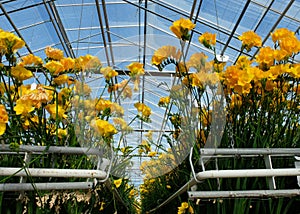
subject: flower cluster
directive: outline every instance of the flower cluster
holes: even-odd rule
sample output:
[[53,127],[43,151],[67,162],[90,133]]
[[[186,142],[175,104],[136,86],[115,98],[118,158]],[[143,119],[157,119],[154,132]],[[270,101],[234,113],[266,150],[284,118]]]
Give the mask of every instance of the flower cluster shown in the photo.
[[[134,89],[138,90],[139,79],[144,73],[143,64],[135,62],[129,65],[129,78],[118,82],[118,72],[111,67],[103,67],[101,61],[96,57],[88,54],[77,58],[65,57],[63,51],[50,46],[45,49],[46,58],[42,59],[34,54],[28,54],[17,59],[14,54],[25,45],[24,41],[11,33],[0,30],[0,139],[3,144],[10,144],[11,148],[17,149],[20,144],[35,146],[74,146],[95,147],[110,151],[117,151],[121,149],[121,144],[114,145],[114,141],[121,143],[122,139],[118,140],[114,138],[118,133],[122,133],[120,139],[132,130],[123,117],[124,109],[117,101],[116,97],[126,99],[132,96],[130,81],[134,81]],[[54,209],[57,214],[60,210],[59,205],[68,206],[74,201],[79,203],[85,200],[82,206],[87,210],[110,210],[117,207],[110,202],[115,200],[110,192],[101,187],[101,200],[97,195],[97,188],[92,192],[77,194],[76,200],[68,194],[48,196],[43,197],[39,196],[37,209],[47,206],[50,210]],[[96,164],[92,155],[81,158],[51,155],[51,161],[44,161],[43,153],[40,157],[36,158],[30,163],[36,167],[51,167],[55,166],[73,168],[83,167],[94,168]],[[133,204],[137,193],[133,186],[129,185],[127,180],[115,178],[113,184],[128,202],[128,209],[134,209]],[[86,80],[87,74],[99,75],[104,83],[103,91],[94,98],[92,96],[92,89]],[[143,103],[137,103],[136,108],[140,114],[135,117],[145,121],[150,121],[151,109]],[[1,154],[1,159],[9,161],[1,164],[14,164],[21,160],[21,166],[25,167],[21,159],[16,160],[10,156]],[[96,204],[89,207],[84,206],[90,203],[91,197],[97,198]],[[35,178],[30,179],[34,186]],[[29,199],[33,202],[36,200]]]
[[[245,32],[238,37],[241,42],[241,53],[234,65],[227,65],[223,62],[219,62],[216,57],[211,61],[202,53],[192,53],[189,59],[185,54],[183,42],[189,40],[189,32],[195,27],[190,20],[181,18],[173,23],[170,29],[180,40],[181,51],[174,46],[164,46],[155,51],[151,63],[161,71],[166,65],[174,64],[176,68],[176,84],[169,86],[170,95],[166,97],[161,97],[157,105],[166,109],[166,118],[169,122],[168,126],[172,127],[170,134],[164,133],[162,137],[168,142],[164,146],[170,145],[170,148],[157,149],[158,153],[152,159],[141,164],[141,169],[144,174],[145,181],[141,188],[141,198],[146,210],[150,210],[157,205],[149,200],[160,192],[161,198],[167,198],[174,193],[170,187],[176,185],[181,186],[187,183],[191,177],[180,178],[183,173],[190,174],[187,159],[183,160],[180,166],[180,156],[184,153],[184,149],[194,147],[195,157],[192,161],[196,164],[199,160],[198,149],[204,147],[211,137],[210,130],[216,131],[221,125],[220,121],[223,113],[227,119],[219,146],[227,148],[231,147],[240,148],[283,147],[299,147],[300,132],[299,128],[300,76],[300,66],[294,58],[300,51],[300,42],[295,33],[285,28],[280,28],[271,33],[274,46],[262,46],[262,39],[253,31]],[[177,213],[194,213],[193,207],[202,212],[201,208],[197,206],[191,206],[194,202],[186,203],[183,194],[178,199],[174,199],[173,203],[165,209],[174,211],[174,204],[179,201],[182,205],[177,208]],[[203,46],[214,51],[215,55],[216,35],[205,31],[198,39]],[[149,140],[145,140],[141,147],[141,151],[145,153],[151,151],[151,146],[156,144]],[[223,181],[210,189],[226,189],[231,181]],[[257,54],[251,58],[243,54],[245,50],[248,54],[253,48],[257,48]],[[258,189],[257,183],[246,185],[250,189]],[[246,163],[242,163],[237,160],[234,164],[244,168]],[[221,167],[232,163],[224,162],[217,164]],[[188,110],[184,107],[192,100],[192,104]],[[194,139],[195,145],[190,145],[185,143]],[[169,172],[162,176],[158,170]],[[198,185],[202,189],[207,190],[208,186]],[[215,121],[219,122],[218,126],[214,126]],[[193,127],[194,134],[188,127]],[[224,107],[217,110],[218,105]],[[160,165],[169,166],[159,168]],[[245,199],[243,203],[249,203]],[[210,97],[215,98],[209,101]],[[280,163],[282,166],[287,163]],[[220,204],[225,202],[220,200]]]

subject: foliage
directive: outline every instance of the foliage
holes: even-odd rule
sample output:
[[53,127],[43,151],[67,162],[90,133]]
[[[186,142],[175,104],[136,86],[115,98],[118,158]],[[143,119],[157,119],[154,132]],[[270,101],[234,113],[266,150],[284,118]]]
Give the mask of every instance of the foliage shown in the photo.
[[[22,57],[18,62],[15,53],[26,44],[21,39],[11,33],[0,30],[0,140],[3,145],[8,145],[15,155],[7,153],[1,153],[1,166],[25,168],[97,169],[94,156],[77,154],[73,155],[46,153],[50,146],[98,148],[103,154],[103,158],[112,159],[112,153],[121,149],[121,145],[114,136],[119,135],[124,136],[131,130],[123,118],[124,110],[114,99],[117,94],[124,99],[131,96],[132,92],[128,84],[131,80],[136,84],[135,90],[138,86],[139,78],[144,72],[142,64],[136,62],[129,65],[130,73],[130,78],[119,83],[114,78],[119,74],[110,67],[103,67],[99,59],[90,55],[82,56],[75,59],[64,57],[63,51],[50,47],[45,48],[46,59],[31,54]],[[12,194],[8,192],[1,193],[1,210],[6,213],[10,212],[21,213],[57,213],[84,212],[97,213],[101,211],[110,213],[112,209],[124,213],[131,213],[134,209],[136,191],[127,179],[120,179],[111,176],[105,185],[99,184],[89,191],[39,191],[36,187],[34,192],[25,192],[18,194]],[[91,97],[92,90],[87,82],[87,76],[93,72],[104,77],[104,90],[95,98]],[[36,182],[62,182],[87,181],[82,178],[53,178],[33,177],[29,174],[23,181],[29,181],[34,188]],[[46,146],[45,153],[30,154],[28,161],[24,159],[24,154],[19,151],[20,145]],[[146,105],[137,104],[141,114],[134,119],[148,120],[151,113]],[[1,183],[19,182],[19,179],[12,175],[0,177]],[[17,206],[5,206],[9,198],[9,203],[17,201]],[[118,180],[118,184],[112,182]]]
[[[241,47],[241,54],[236,63],[232,65],[226,65],[215,58],[211,62],[207,62],[207,57],[201,53],[193,53],[188,60],[185,54],[185,43],[190,38],[178,35],[178,31],[174,32],[177,22],[170,28],[173,32],[179,39],[181,50],[173,46],[164,46],[155,51],[152,60],[153,65],[157,66],[158,70],[162,70],[168,65],[173,63],[176,67],[176,83],[186,86],[190,93],[192,98],[196,101],[198,125],[193,127],[196,129],[193,164],[199,168],[199,148],[217,146],[225,148],[298,148],[300,140],[299,131],[299,91],[300,65],[294,62],[294,57],[300,52],[300,42],[294,33],[284,28],[275,30],[271,35],[275,47],[262,47],[261,38],[253,31],[243,33],[239,38],[242,42]],[[239,213],[243,212],[250,213],[288,213],[299,201],[299,197],[260,200],[256,199],[237,199],[201,200],[187,202],[187,194],[180,194],[167,205],[154,212],[161,212],[174,213],[174,207],[178,207],[177,213]],[[160,195],[160,201],[164,201],[191,179],[190,168],[186,159],[182,164],[169,173],[154,179],[147,179],[147,170],[144,183],[141,187],[142,212],[146,213],[160,204],[154,196]],[[267,179],[256,178],[246,179],[221,179],[215,180],[209,179],[197,185],[197,190],[216,190],[268,189]],[[245,159],[235,157],[230,160],[218,161],[218,169],[230,169],[261,168],[265,167],[263,158]],[[177,142],[182,140],[184,130],[181,119],[185,117],[183,110],[177,112],[168,114],[173,126],[173,131],[169,138],[169,142]],[[226,124],[219,145],[211,145],[209,133],[217,135],[213,121],[218,120],[217,125],[221,123],[220,116],[223,112],[226,116]],[[218,111],[209,101],[203,102],[203,97],[208,97],[207,94],[217,88],[219,82],[224,94],[217,92],[213,95],[222,97],[213,100],[225,108],[226,112]],[[199,36],[199,42],[205,47],[215,52],[216,36],[207,32]],[[277,178],[277,188],[297,188],[296,178]],[[167,103],[163,97],[158,105],[165,108],[167,112],[171,112],[172,106],[168,104],[181,105],[171,96]],[[293,159],[281,160],[274,160],[274,168],[293,166]],[[258,48],[258,55],[254,58],[249,58],[243,51],[249,52],[253,48]],[[205,163],[207,169],[215,169],[215,161],[211,160]],[[179,32],[188,35],[192,28],[187,27]],[[154,159],[148,162],[154,165],[160,163],[160,159]],[[186,207],[193,207],[193,211],[189,211],[182,206]]]

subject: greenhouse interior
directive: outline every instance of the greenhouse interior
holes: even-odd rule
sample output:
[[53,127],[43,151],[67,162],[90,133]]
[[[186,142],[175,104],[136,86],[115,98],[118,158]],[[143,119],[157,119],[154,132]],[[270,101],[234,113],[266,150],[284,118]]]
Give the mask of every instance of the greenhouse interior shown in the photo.
[[245,213],[290,214],[300,212],[300,0],[62,0],[0,0],[0,208],[0,214],[67,213],[151,214]]

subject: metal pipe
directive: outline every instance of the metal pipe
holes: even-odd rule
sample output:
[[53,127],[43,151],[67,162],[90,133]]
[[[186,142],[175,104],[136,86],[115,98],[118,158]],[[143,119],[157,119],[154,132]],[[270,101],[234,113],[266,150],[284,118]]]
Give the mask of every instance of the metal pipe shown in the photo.
[[224,198],[254,198],[261,197],[259,198],[274,197],[290,197],[299,196],[300,194],[300,189],[284,189],[280,190],[250,190],[230,191],[189,191],[188,194],[189,199],[196,199],[200,198],[203,199]]
[[57,25],[58,25],[58,27],[64,40],[66,46],[69,53],[70,57],[75,58],[75,54],[74,54],[72,46],[69,40],[66,32],[62,22],[60,18],[59,14],[56,8],[55,3],[51,1],[50,3],[49,1],[49,5]]
[[201,156],[202,155],[280,155],[293,155],[300,154],[300,148],[202,148],[204,149],[200,149]]
[[197,183],[194,178],[193,180],[193,178],[189,181],[178,190],[162,203],[153,209],[149,211],[147,211],[147,213],[151,213],[155,212],[164,206],[169,203],[174,199],[180,195],[186,192],[189,188]]
[[[272,3],[271,1],[268,7],[265,7],[266,9],[262,16],[256,25],[253,31],[256,32],[258,28],[262,22],[265,18],[265,17],[270,10],[275,0],[272,0]],[[234,63],[235,65],[237,61],[240,56],[242,55],[243,51],[241,51],[236,59]]]
[[60,177],[71,178],[75,177],[82,178],[93,178],[102,179],[106,178],[107,174],[104,171],[98,170],[74,169],[62,169],[42,168],[28,168],[6,167],[0,167],[0,176],[22,176],[43,177]]
[[28,183],[14,183],[16,184],[10,183],[0,184],[0,192],[7,191],[35,191],[36,189],[41,190],[59,190],[84,189],[89,189],[93,188],[94,184],[93,182],[61,182],[59,183],[32,183],[34,184]]
[[[101,154],[100,150],[95,148],[79,147],[71,147],[55,146],[51,146],[48,148],[45,146],[38,146],[24,145],[20,145],[18,149],[15,153],[18,152],[23,152],[50,153],[72,154],[78,154],[95,155],[99,155]],[[0,153],[1,151],[8,152],[12,152],[14,151],[10,149],[9,145],[5,144],[4,145],[0,145]]]
[[225,51],[227,48],[229,44],[235,33],[237,28],[239,25],[242,19],[243,18],[246,11],[251,1],[252,0],[248,0],[245,5],[238,19],[235,24],[234,28],[233,28],[229,37],[220,55],[223,56]]
[[67,50],[65,46],[63,41],[62,36],[63,35],[59,34],[59,30],[58,30],[56,25],[55,24],[54,20],[51,14],[50,13],[49,9],[47,5],[47,1],[45,0],[43,0],[44,6],[49,16],[50,20],[57,35],[61,45],[62,45],[62,46],[66,54],[67,52]]
[[108,66],[110,66],[110,60],[108,52],[107,45],[106,41],[104,28],[103,25],[103,21],[102,21],[100,9],[99,4],[99,0],[95,0],[96,6],[98,17],[99,22],[102,36],[104,47],[107,63]]
[[108,18],[106,9],[106,5],[105,0],[102,0],[102,6],[104,15],[104,19],[106,28],[106,32],[109,45],[109,46],[111,57],[113,67],[115,64],[113,51],[112,46],[112,42],[110,34],[110,30]]
[[[272,27],[271,29],[265,38],[262,42],[262,46],[264,45],[270,36],[271,34],[276,28],[280,22],[287,12],[294,2],[296,0],[291,0],[287,6],[284,10],[280,15],[280,16]],[[260,49],[257,49],[255,53],[253,55],[251,59],[251,60],[255,58],[256,54],[258,53]]]
[[300,168],[279,168],[275,169],[251,169],[231,170],[213,170],[203,171],[196,174],[196,177],[199,181],[211,178],[239,178],[258,177],[262,177],[283,176],[299,176],[300,174]]

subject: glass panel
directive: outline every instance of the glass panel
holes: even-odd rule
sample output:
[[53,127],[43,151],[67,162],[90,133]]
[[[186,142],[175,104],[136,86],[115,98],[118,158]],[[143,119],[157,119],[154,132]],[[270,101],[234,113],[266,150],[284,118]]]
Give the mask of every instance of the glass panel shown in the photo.
[[38,5],[40,6],[31,7],[27,9],[9,13],[9,15],[13,22],[15,23],[16,27],[20,28],[32,25],[32,24],[42,22],[47,18],[50,19],[44,15],[46,13],[45,9],[43,5]]

